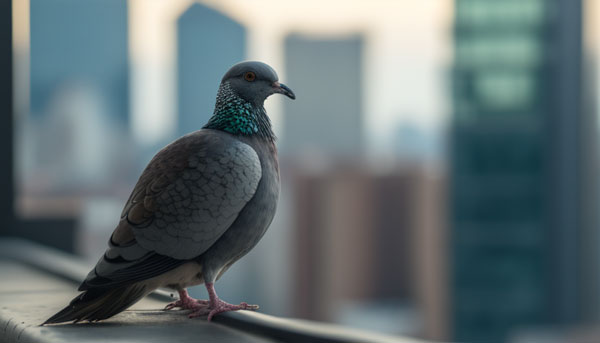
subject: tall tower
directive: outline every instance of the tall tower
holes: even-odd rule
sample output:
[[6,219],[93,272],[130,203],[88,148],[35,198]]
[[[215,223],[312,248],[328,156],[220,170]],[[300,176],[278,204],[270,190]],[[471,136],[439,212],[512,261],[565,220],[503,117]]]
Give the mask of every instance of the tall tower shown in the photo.
[[230,18],[212,9],[198,3],[195,3],[184,12],[177,22],[177,52],[178,64],[177,68],[178,82],[178,119],[176,136],[178,137],[201,128],[208,120],[212,116],[218,87],[224,72],[234,64],[243,60],[246,55],[246,31],[241,25]]
[[588,124],[580,104],[581,80],[581,0],[522,1],[456,0],[455,51],[450,191],[450,219],[453,255],[452,286],[451,294],[454,341],[502,341],[517,327],[556,323],[566,324],[578,320],[580,315],[580,235],[583,225],[580,211],[584,186],[579,177],[585,158],[580,128]]
[[292,86],[299,98],[292,104],[285,102],[285,118],[280,149],[282,154],[292,154],[315,151],[348,157],[360,154],[364,147],[364,122],[362,116],[362,54],[363,42],[361,37],[357,36],[348,38],[332,39],[307,38],[294,35],[287,37],[285,43],[286,82]]
[[116,122],[126,127],[129,125],[129,106],[127,10],[127,2],[118,0],[90,0],[86,1],[68,0],[55,1],[31,0],[30,4],[31,64],[31,112],[36,117],[46,116],[51,100],[67,87],[87,87],[103,103],[105,110]]

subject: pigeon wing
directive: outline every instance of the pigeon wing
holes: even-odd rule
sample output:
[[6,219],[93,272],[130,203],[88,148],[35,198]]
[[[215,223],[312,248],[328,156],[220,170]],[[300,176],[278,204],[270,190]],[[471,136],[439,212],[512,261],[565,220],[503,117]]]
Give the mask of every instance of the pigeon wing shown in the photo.
[[[190,259],[198,256],[207,250],[229,227],[243,208],[254,195],[262,175],[260,161],[254,149],[227,134],[209,130],[201,130],[186,136],[168,146],[155,156],[141,176],[122,214],[122,220],[126,220],[131,227],[136,241],[143,247],[159,254],[179,259]],[[182,155],[188,158],[182,159]]]
[[162,149],[150,162],[140,177],[123,210],[120,221],[109,242],[109,248],[79,289],[83,290],[95,286],[108,286],[147,279],[162,274],[203,253],[227,230],[256,191],[262,174],[259,158],[253,148],[225,133],[211,130],[200,130],[179,139]]

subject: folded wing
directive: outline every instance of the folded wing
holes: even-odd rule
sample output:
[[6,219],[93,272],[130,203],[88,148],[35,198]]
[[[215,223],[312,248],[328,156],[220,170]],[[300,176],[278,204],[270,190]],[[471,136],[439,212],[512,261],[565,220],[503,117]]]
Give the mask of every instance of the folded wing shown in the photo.
[[154,157],[142,174],[123,210],[121,219],[111,238],[108,249],[81,286],[80,291],[91,288],[116,285],[143,280],[162,274],[202,254],[229,228],[243,208],[254,195],[260,181],[262,172],[259,159],[253,148],[225,133],[209,130],[201,130],[183,137],[164,148]]

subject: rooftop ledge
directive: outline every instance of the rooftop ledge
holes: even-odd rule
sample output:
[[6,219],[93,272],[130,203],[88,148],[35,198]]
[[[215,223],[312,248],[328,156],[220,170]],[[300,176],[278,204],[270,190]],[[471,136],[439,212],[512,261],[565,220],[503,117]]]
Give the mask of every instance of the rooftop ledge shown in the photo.
[[90,268],[75,257],[25,240],[5,238],[0,241],[0,342],[167,342],[171,341],[184,342],[343,342],[419,343],[423,340],[385,335],[328,324],[303,320],[280,318],[256,312],[244,311],[223,313],[215,317],[210,323],[202,319],[188,319],[185,310],[166,311],[160,310],[172,299],[169,292],[156,291],[129,309],[107,320],[97,323],[38,326],[45,320],[68,303],[77,294],[76,288]]

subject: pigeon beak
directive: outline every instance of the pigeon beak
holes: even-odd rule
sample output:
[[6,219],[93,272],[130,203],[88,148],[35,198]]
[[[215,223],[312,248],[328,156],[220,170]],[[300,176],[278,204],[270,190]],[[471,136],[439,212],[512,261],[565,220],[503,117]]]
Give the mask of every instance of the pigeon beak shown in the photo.
[[295,99],[296,97],[293,91],[285,85],[276,81],[273,83],[274,91],[275,93],[279,93],[285,95],[291,99]]

